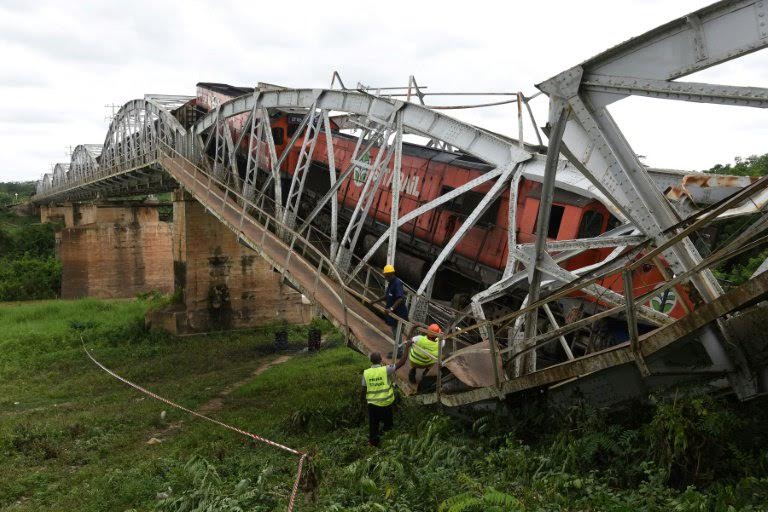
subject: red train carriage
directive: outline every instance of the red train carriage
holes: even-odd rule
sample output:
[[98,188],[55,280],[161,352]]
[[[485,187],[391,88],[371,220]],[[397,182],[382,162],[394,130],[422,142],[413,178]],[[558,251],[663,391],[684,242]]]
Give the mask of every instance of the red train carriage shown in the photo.
[[[507,191],[492,205],[456,247],[451,257],[436,278],[433,294],[435,298],[456,303],[500,279],[507,260],[507,236],[509,192]],[[492,167],[468,155],[403,143],[400,216],[489,171]],[[401,227],[397,263],[404,280],[418,285],[429,267],[429,263],[474,209],[492,185],[487,182]],[[555,193],[548,230],[548,239],[555,240],[594,237],[618,225],[618,221],[600,201],[558,189]],[[541,183],[521,178],[517,209],[517,238],[519,243],[534,242]],[[376,194],[364,228],[363,249],[367,250],[389,224],[391,199],[391,166]],[[305,187],[307,211],[329,188],[325,133],[320,132]],[[232,98],[253,92],[253,89],[201,82],[197,90],[197,107],[209,110]],[[273,139],[280,155],[301,123],[303,114],[282,111],[274,114],[271,120]],[[341,185],[338,194],[342,218],[353,210],[362,191],[365,176],[359,171]],[[651,301],[651,306],[675,317],[683,316],[693,305],[685,291],[679,287],[661,300]],[[338,132],[333,138],[334,158],[337,170],[348,168],[357,138]],[[636,295],[648,292],[664,281],[661,271],[653,265],[646,265],[635,273],[633,280]],[[563,263],[565,269],[574,270],[602,261],[613,248],[587,250]],[[289,182],[298,158],[302,140],[300,136],[281,168],[283,179]],[[600,284],[617,292],[623,291],[621,274],[605,278]],[[229,119],[230,129],[238,134],[248,115],[242,114]],[[383,264],[384,250],[374,257],[374,263]],[[370,159],[375,159],[377,149],[373,148]],[[246,151],[248,141],[242,142]]]

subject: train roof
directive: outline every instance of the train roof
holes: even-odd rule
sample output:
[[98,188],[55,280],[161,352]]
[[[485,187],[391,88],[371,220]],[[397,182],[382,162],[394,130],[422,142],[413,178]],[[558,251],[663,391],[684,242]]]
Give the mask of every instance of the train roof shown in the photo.
[[[416,157],[435,162],[449,164],[468,169],[485,171],[485,172],[493,170],[493,166],[468,154],[460,152],[455,152],[429,147],[422,145],[403,141],[403,154]],[[353,140],[357,140],[355,136],[341,132],[337,132],[333,135]]]
[[203,87],[222,94],[234,97],[241,96],[245,94],[249,94],[254,92],[254,87],[236,86],[222,83],[210,82],[199,82],[195,85],[198,87]]

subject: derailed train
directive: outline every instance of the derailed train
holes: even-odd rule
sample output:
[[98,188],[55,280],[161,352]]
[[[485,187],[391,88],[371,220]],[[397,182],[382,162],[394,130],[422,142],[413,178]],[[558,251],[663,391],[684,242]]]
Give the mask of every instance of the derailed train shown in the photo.
[[[449,302],[457,309],[466,306],[468,297],[499,280],[507,262],[509,190],[507,190],[487,210],[460,242],[435,278],[432,297],[436,300]],[[415,144],[403,143],[400,206],[401,216],[491,170],[491,166],[468,155]],[[488,182],[403,225],[399,231],[398,252],[395,263],[401,275],[409,284],[416,285],[422,280],[433,258],[475,208],[491,186]],[[564,240],[595,237],[620,225],[619,221],[600,200],[560,188],[555,193],[548,228],[548,240]],[[517,203],[516,236],[518,243],[534,242],[540,198],[541,182],[526,174],[520,181]],[[321,131],[312,156],[299,216],[305,215],[330,188],[325,134]],[[391,172],[387,172],[377,191],[365,223],[360,250],[367,251],[387,228],[392,200]],[[197,85],[197,95],[190,105],[200,115],[233,98],[254,92],[251,88],[204,82]],[[303,113],[279,111],[271,113],[272,135],[278,155],[282,153],[301,124]],[[679,286],[675,290],[649,301],[647,305],[677,319],[694,307],[687,288]],[[341,219],[348,218],[360,198],[366,170],[358,168],[341,186],[338,192]],[[337,169],[345,169],[350,164],[357,138],[345,133],[334,123],[333,137],[334,159]],[[655,265],[645,265],[632,275],[635,295],[646,293],[664,282],[662,269]],[[601,262],[614,248],[598,248],[585,251],[565,261],[562,266],[570,271]],[[280,168],[286,191],[300,155],[302,137],[298,137]],[[621,275],[615,274],[598,283],[620,293],[624,290]],[[243,128],[245,114],[229,119],[230,129],[236,134]],[[372,263],[384,264],[385,252],[382,247],[373,258]],[[570,303],[595,303],[591,297],[578,295]],[[241,149],[244,158],[247,153],[248,140],[245,136]],[[612,342],[623,341],[620,327]],[[328,225],[320,214],[317,226]],[[371,150],[371,159],[375,158],[378,148]]]

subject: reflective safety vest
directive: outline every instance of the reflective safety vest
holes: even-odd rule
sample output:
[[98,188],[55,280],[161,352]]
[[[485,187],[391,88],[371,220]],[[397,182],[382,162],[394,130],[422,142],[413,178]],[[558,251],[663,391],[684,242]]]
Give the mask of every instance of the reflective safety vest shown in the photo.
[[388,378],[386,366],[376,366],[365,370],[363,375],[366,383],[366,399],[369,404],[384,407],[394,403],[394,389]]
[[430,366],[436,363],[438,359],[438,347],[439,341],[431,341],[424,335],[422,335],[417,337],[416,341],[411,346],[409,354],[409,359],[412,365],[422,367]]

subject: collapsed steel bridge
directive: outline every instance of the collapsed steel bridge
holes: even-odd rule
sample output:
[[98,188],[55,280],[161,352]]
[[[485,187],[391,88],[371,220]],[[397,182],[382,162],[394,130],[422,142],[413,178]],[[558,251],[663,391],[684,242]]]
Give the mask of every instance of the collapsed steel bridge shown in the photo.
[[[718,2],[621,44],[537,85],[549,98],[548,147],[529,145],[456,120],[422,104],[424,95],[413,80],[405,102],[379,91],[346,89],[337,74],[329,89],[289,89],[264,84],[197,117],[184,110],[191,97],[151,95],[127,102],[114,117],[102,145],[78,145],[69,164],[59,164],[39,182],[33,201],[40,204],[98,199],[185,189],[314,303],[346,334],[349,342],[364,352],[394,352],[390,330],[366,301],[380,294],[384,279],[370,263],[377,250],[386,246],[387,261],[393,263],[404,225],[485,183],[491,187],[435,256],[424,278],[409,293],[411,318],[400,327],[408,332],[434,320],[448,327],[439,360],[449,372],[436,372],[435,390],[421,394],[400,374],[399,385],[421,402],[457,405],[503,398],[523,391],[544,389],[566,401],[582,395],[598,403],[610,403],[681,385],[727,390],[746,400],[768,391],[768,340],[758,336],[768,318],[763,301],[768,291],[768,273],[758,273],[748,282],[724,291],[711,269],[767,242],[768,216],[764,215],[768,178],[748,181],[704,205],[670,199],[664,192],[678,179],[644,167],[607,109],[611,104],[629,96],[763,108],[768,106],[768,89],[685,82],[682,77],[768,46],[768,5],[763,0]],[[456,310],[432,297],[433,281],[456,247],[492,203],[507,189],[510,193],[506,267],[496,281],[471,297],[467,306]],[[405,213],[399,207],[404,136],[427,139],[430,146],[470,156],[491,166],[483,175]],[[600,200],[621,222],[617,228],[592,238],[547,241],[547,227],[556,188]],[[521,244],[516,238],[516,197],[522,177],[542,183],[535,242]],[[589,347],[575,356],[569,337],[609,317],[625,321],[629,341],[606,347]],[[303,218],[299,215],[310,165],[320,134],[325,134],[329,190]],[[360,233],[378,188],[391,179],[390,223],[371,248],[360,250]],[[692,241],[714,222],[746,213],[759,214],[754,222],[724,244],[703,255]],[[301,116],[300,126],[284,153],[277,154],[270,124],[270,112],[283,109]],[[650,306],[654,296],[684,287],[698,298],[681,319]],[[337,191],[356,169],[367,170],[357,206],[342,219]],[[357,137],[351,165],[337,168],[334,157],[332,121]],[[667,280],[657,288],[637,295],[631,286],[633,273],[650,264],[661,268]],[[588,297],[601,307],[568,318],[556,314],[558,301],[575,295]],[[600,263],[569,271],[561,263],[587,250],[613,248]],[[487,312],[494,302],[522,290],[523,300],[516,308],[490,317]],[[280,170],[291,147],[298,143],[301,149],[286,191]],[[563,360],[554,362],[541,359],[542,350],[560,344]],[[624,280],[623,294],[598,284],[609,275]],[[329,225],[320,230],[315,221],[321,211],[329,215]],[[517,95],[520,116],[527,98]]]

